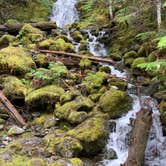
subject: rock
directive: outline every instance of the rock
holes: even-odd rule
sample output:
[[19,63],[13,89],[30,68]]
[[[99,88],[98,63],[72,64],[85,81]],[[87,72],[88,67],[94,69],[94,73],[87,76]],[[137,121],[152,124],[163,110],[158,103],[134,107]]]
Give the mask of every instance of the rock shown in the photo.
[[115,151],[112,149],[108,149],[104,154],[103,158],[107,160],[110,160],[117,159],[117,155]]
[[28,162],[28,166],[47,166],[47,165],[43,159],[37,158],[33,158]]
[[45,121],[44,126],[44,128],[50,128],[55,126],[56,124],[57,123],[55,118],[49,118]]
[[84,40],[84,38],[80,31],[75,31],[71,33],[71,35],[74,40],[74,41],[79,42],[82,40]]
[[165,137],[166,135],[166,100],[163,100],[161,101],[159,106],[161,107],[159,107],[160,113],[160,117],[162,125],[163,133]]
[[17,75],[21,75],[25,74],[25,73],[30,71],[31,69],[35,69],[36,67],[35,63],[34,62],[31,57],[26,54],[22,48],[14,47],[8,47],[1,50],[0,51],[0,72],[3,73],[9,74],[10,73]]
[[28,44],[35,43],[35,41],[36,41],[43,38],[44,36],[44,32],[39,29],[34,27],[29,24],[25,24],[22,28],[19,33],[18,38],[21,42],[22,43],[27,45]]
[[30,108],[40,108],[42,110],[47,109],[48,105],[52,110],[51,106],[52,107],[54,106],[56,102],[60,100],[60,96],[64,93],[64,90],[62,88],[55,85],[49,85],[44,87],[43,87],[39,89],[32,91],[26,95],[25,100],[26,105]]
[[131,69],[138,69],[138,65],[142,63],[145,63],[146,62],[146,58],[142,57],[138,57],[140,58],[136,58],[133,62],[131,67],[133,68]]
[[114,52],[116,53],[111,53],[110,58],[111,58],[115,61],[120,61],[122,57],[121,56],[118,52]]
[[111,73],[111,70],[109,66],[102,66],[98,68],[100,69],[99,70],[100,72]]
[[85,120],[87,117],[87,112],[91,110],[93,108],[94,104],[90,99],[85,97],[80,96],[78,97],[74,100],[70,102],[68,102],[61,106],[62,105],[56,105],[55,112],[56,117],[60,119],[61,120],[65,120],[69,122],[70,123],[74,124],[78,124]]
[[110,118],[118,118],[122,116],[123,114],[127,112],[130,106],[130,98],[127,93],[119,90],[110,90],[106,92],[100,97],[99,104],[100,108],[101,106],[102,112],[108,113],[110,116]]
[[19,127],[14,125],[14,126],[11,127],[8,131],[8,135],[11,136],[15,135],[19,135],[25,132],[25,130]]
[[17,77],[13,76],[6,76],[8,77],[1,78],[2,83],[3,93],[8,97],[14,100],[15,99],[24,99],[27,93],[31,91],[32,89],[23,84],[21,80],[20,81]]
[[86,120],[73,129],[68,131],[67,134],[68,135],[69,135],[76,138],[76,139],[80,140],[82,145],[83,145],[83,150],[86,155],[94,155],[101,151],[105,144],[105,140],[107,136],[107,129],[106,131],[107,125],[106,120],[101,117],[93,117],[95,118],[90,118]]
[[10,44],[11,43],[15,41],[16,39],[16,37],[11,35],[5,34],[7,35],[3,35],[0,39],[0,48],[3,47],[9,46]]
[[63,157],[68,158],[74,157],[79,155],[83,148],[79,140],[70,136],[63,134],[58,135],[54,134],[50,135],[51,134],[47,135],[46,135],[43,140],[45,144],[47,144],[48,149],[52,154],[55,151],[57,154]]
[[123,59],[135,58],[139,57],[138,56],[136,52],[137,51],[130,51],[126,53],[125,53],[123,57],[125,58]]
[[109,85],[110,87],[113,86],[119,87],[117,88],[123,91],[125,91],[127,89],[128,83],[125,81],[121,79],[117,78],[110,78],[109,81]]

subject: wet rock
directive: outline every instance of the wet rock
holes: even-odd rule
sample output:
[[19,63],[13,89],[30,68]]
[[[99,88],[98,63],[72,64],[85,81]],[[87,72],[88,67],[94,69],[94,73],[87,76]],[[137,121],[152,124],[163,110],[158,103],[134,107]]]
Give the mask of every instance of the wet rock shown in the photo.
[[11,127],[8,131],[8,135],[11,136],[15,135],[19,135],[25,132],[25,130],[19,127],[14,125],[14,126]]
[[102,112],[109,113],[110,117],[112,118],[116,118],[120,117],[125,113],[127,112],[130,107],[130,98],[127,93],[119,90],[110,90],[106,92],[100,97],[99,104],[102,110]]
[[58,100],[59,102],[60,97],[64,92],[64,90],[62,88],[55,85],[48,85],[50,86],[46,86],[42,88],[32,91],[26,95],[25,100],[27,106],[32,109],[33,108],[40,108],[40,110],[48,109],[47,108],[49,105],[50,109],[53,109],[54,105]]
[[86,120],[73,129],[68,131],[67,134],[68,135],[69,135],[76,138],[76,139],[80,140],[83,146],[83,150],[86,155],[94,155],[101,151],[105,144],[105,140],[107,136],[107,129],[106,131],[107,125],[106,120],[100,117],[93,117],[95,118],[90,118]]
[[12,47],[8,47],[3,49],[0,51],[0,69],[1,73],[7,73],[7,74],[11,73],[16,75],[21,74],[23,75],[24,74],[29,71],[33,68],[36,68],[36,66],[34,62],[31,57],[26,54],[22,48]]
[[103,158],[107,160],[110,160],[117,159],[117,155],[115,151],[112,149],[108,149],[104,154]]

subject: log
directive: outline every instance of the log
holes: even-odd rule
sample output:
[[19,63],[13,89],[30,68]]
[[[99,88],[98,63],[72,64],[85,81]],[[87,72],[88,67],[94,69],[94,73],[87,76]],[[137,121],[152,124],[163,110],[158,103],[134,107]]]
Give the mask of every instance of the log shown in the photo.
[[6,97],[0,89],[0,100],[3,105],[7,108],[7,112],[22,126],[25,126],[26,124],[26,123],[22,116],[18,113],[16,109]]
[[[8,24],[0,25],[0,31],[11,33],[18,33],[20,30],[25,24],[21,23],[16,23],[18,24]],[[45,31],[49,31],[53,29],[56,29],[57,27],[55,23],[51,22],[41,22],[37,23],[28,23],[30,24],[34,27],[38,28]]]
[[86,58],[92,61],[105,63],[114,64],[115,62],[113,60],[106,58],[97,57],[91,56],[90,57],[83,55],[75,53],[70,53],[59,51],[44,50],[42,50],[38,48],[36,48],[36,51],[38,51],[42,53],[46,53],[60,55],[70,57],[78,58],[83,59],[81,58]]
[[136,120],[134,126],[132,130],[132,132],[129,144],[129,148],[128,157],[125,163],[120,166],[142,166],[143,164],[145,151],[148,139],[149,133],[152,123],[152,111],[149,109],[145,108],[141,108],[141,109],[137,114]]

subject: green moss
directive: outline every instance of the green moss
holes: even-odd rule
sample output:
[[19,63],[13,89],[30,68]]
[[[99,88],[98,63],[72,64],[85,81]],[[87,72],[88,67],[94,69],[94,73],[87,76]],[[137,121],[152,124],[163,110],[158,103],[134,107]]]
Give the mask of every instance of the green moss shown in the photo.
[[62,105],[57,104],[56,106],[55,113],[56,117],[60,119],[61,120],[66,120],[70,123],[76,123],[76,124],[80,123],[86,119],[87,117],[87,113],[85,112],[91,110],[94,105],[94,103],[88,98],[82,97],[80,96],[78,97],[74,100],[70,102],[68,102],[61,106]]
[[102,112],[109,113],[110,117],[113,118],[118,118],[122,116],[122,114],[126,113],[127,112],[130,105],[130,100],[128,99],[130,99],[126,92],[125,92],[118,90],[110,90],[106,92],[101,96],[101,97],[99,101],[99,104],[102,110]]
[[42,159],[38,158],[32,158],[32,159],[28,161],[28,165],[26,166],[47,166],[46,162]]
[[34,27],[29,24],[25,24],[20,31],[18,36],[17,36],[23,44],[29,44],[33,43],[39,39],[42,39],[44,36],[44,32],[40,30],[39,29]]
[[122,57],[121,57],[120,53],[116,52],[115,53],[111,53],[109,57],[116,61],[120,61]]
[[36,66],[31,57],[26,54],[23,49],[15,47],[9,47],[2,49],[0,52],[0,72],[3,73],[21,74],[23,74],[29,71],[33,68],[36,68]]
[[124,62],[126,66],[131,66],[134,60],[134,58],[127,58],[129,59],[125,59]]
[[84,38],[80,31],[74,31],[71,35],[76,42],[81,42],[79,41],[84,40]]
[[126,53],[125,53],[123,57],[125,58],[123,59],[133,58],[137,58],[138,56],[138,54],[134,51],[130,51]]
[[82,58],[84,59],[81,59],[79,64],[81,68],[85,69],[86,68],[90,68],[92,66],[92,62],[88,59],[86,58]]
[[151,44],[147,42],[148,43],[143,43],[138,51],[138,56],[141,57],[147,57],[150,53],[152,51]]
[[27,96],[25,98],[26,105],[30,107],[36,107],[49,106],[53,106],[58,100],[59,102],[60,97],[64,92],[65,91],[61,88],[57,86],[53,85],[48,85],[50,86],[46,86],[42,88],[35,90],[27,94]]
[[45,40],[44,40],[39,43],[39,47],[42,49],[49,49],[50,46],[54,44],[55,44],[55,40],[51,39],[53,38],[49,38]]
[[151,52],[148,56],[148,62],[152,62],[156,60],[158,56],[158,51],[155,51]]
[[34,58],[34,60],[37,66],[40,67],[44,67],[48,66],[48,63],[46,59],[46,55],[42,54],[37,54]]
[[71,162],[72,166],[83,166],[83,163],[81,159],[77,158],[72,158],[68,160]]
[[83,122],[73,129],[67,132],[67,134],[71,136],[76,138],[76,139],[80,140],[83,145],[83,149],[85,152],[85,153],[89,154],[89,155],[98,153],[103,147],[104,146],[104,142],[106,137],[106,121],[102,118],[90,118]]
[[24,99],[25,95],[32,90],[32,89],[24,85],[17,77],[11,76],[6,76],[8,77],[4,77],[2,80],[2,85],[4,94],[12,99]]
[[146,62],[146,58],[142,57],[138,58],[136,58],[133,62],[131,68],[132,66],[132,70],[133,69],[139,68],[137,66],[142,63],[145,63]]
[[10,35],[6,34],[8,35],[3,35],[0,39],[0,47],[7,46],[9,45],[16,40],[16,37],[11,35]]

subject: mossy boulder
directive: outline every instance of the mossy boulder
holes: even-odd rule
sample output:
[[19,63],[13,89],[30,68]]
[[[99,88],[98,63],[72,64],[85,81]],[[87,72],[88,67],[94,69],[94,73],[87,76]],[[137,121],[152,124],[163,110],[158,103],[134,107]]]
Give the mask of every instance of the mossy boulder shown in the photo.
[[107,79],[108,77],[107,73],[103,72],[99,72],[101,71],[94,73],[89,73],[85,78],[82,83],[83,87],[84,85],[88,91],[92,91],[94,89],[99,89]]
[[29,87],[28,87],[22,83],[23,82],[16,77],[14,76],[8,76],[3,78],[2,79],[2,85],[4,94],[13,100],[16,99],[24,99],[27,93],[31,91],[32,89]]
[[28,165],[29,166],[46,166],[47,165],[45,161],[43,159],[39,158],[33,158],[29,160]]
[[152,51],[151,44],[147,42],[148,43],[143,43],[139,49],[138,52],[138,56],[141,57],[147,57],[150,53]]
[[146,58],[142,57],[138,57],[140,58],[136,58],[133,62],[131,66],[133,70],[134,69],[138,69],[138,65],[142,63],[145,63],[147,61]]
[[77,42],[81,42],[79,41],[84,40],[84,38],[80,31],[75,31],[71,33],[72,38]]
[[48,61],[45,59],[47,59],[46,55],[42,54],[37,54],[34,58],[34,60],[37,66],[40,67],[47,67],[48,65]]
[[91,67],[92,66],[92,62],[88,59],[86,58],[82,58],[84,59],[81,59],[79,64],[82,69],[87,69]]
[[156,60],[158,56],[159,52],[158,54],[158,51],[154,51],[150,53],[147,58],[148,58],[148,62],[152,62]]
[[21,42],[22,43],[27,45],[28,44],[34,43],[38,40],[43,38],[44,36],[44,32],[39,29],[34,27],[29,24],[25,24],[22,28],[19,33],[18,38]]
[[52,153],[56,152],[56,153],[62,157],[69,158],[74,157],[79,155],[83,148],[79,140],[75,138],[71,137],[73,136],[68,136],[64,134],[59,134],[59,135],[54,134],[50,135],[51,134],[47,135],[43,138],[44,144],[47,144],[48,150]]
[[85,97],[80,96],[78,97],[74,100],[70,102],[68,102],[62,105],[62,106],[58,104],[56,105],[55,112],[56,117],[60,119],[61,120],[66,120],[70,123],[75,124],[76,122],[76,124],[80,123],[86,119],[87,117],[87,111],[89,111],[93,108],[94,104],[90,99]]
[[109,85],[110,87],[113,86],[119,87],[117,88],[124,91],[127,89],[128,83],[125,81],[121,79],[117,78],[110,78],[109,81]]
[[64,92],[63,88],[59,87],[55,85],[50,85],[46,86],[42,88],[32,91],[26,95],[25,99],[26,105],[30,108],[37,107],[41,109],[45,109],[49,107],[51,110],[54,107],[55,103],[59,101],[60,99],[60,97]]
[[82,145],[83,145],[83,150],[86,155],[94,155],[101,151],[105,144],[105,140],[107,136],[107,124],[105,119],[101,117],[93,117],[86,120],[73,129],[68,131],[67,134],[68,135],[69,135],[76,138],[76,139],[80,140]]
[[121,117],[124,113],[128,113],[127,112],[130,107],[129,108],[130,104],[130,98],[126,92],[119,90],[111,90],[113,89],[110,90],[106,92],[101,96],[99,101],[99,105],[102,110],[102,112],[108,113],[110,116],[110,118],[117,118]]
[[34,62],[31,57],[26,54],[22,48],[14,47],[9,47],[2,49],[0,52],[0,72],[3,73],[11,73],[17,75],[22,75],[29,71],[33,68],[34,70],[36,67],[36,66]]
[[0,47],[5,47],[9,45],[16,40],[16,37],[11,35],[5,34],[7,35],[3,35],[0,39]]
[[54,44],[55,44],[55,40],[53,38],[50,38],[46,39],[42,41],[39,43],[39,47],[42,49],[49,49],[50,46]]
[[120,61],[122,57],[121,57],[120,53],[116,52],[115,53],[111,53],[109,57],[114,60],[116,61]]
[[123,59],[133,58],[137,58],[138,56],[137,52],[135,51],[130,51],[126,53],[125,53],[123,57],[125,58]]

